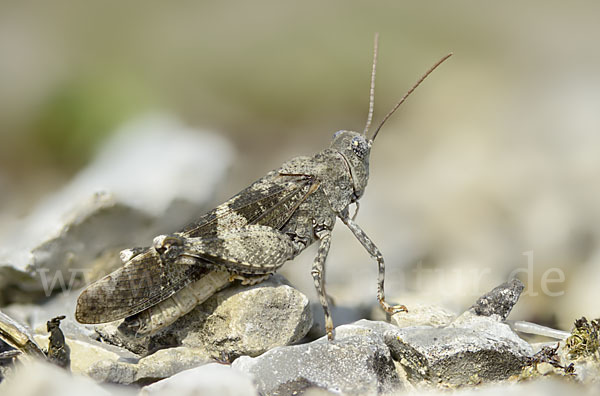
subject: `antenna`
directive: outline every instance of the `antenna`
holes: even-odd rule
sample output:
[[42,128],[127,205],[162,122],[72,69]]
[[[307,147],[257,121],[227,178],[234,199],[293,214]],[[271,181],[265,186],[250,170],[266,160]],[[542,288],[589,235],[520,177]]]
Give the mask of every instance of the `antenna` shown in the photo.
[[366,136],[366,135],[371,124],[374,110],[374,98],[375,84],[376,68],[378,52],[378,47],[379,33],[377,32],[375,33],[374,44],[373,61],[370,87],[369,100],[369,108],[367,120],[366,125],[362,134]]
[[453,53],[449,53],[449,54],[445,56],[438,61],[415,83],[401,99],[383,119],[375,131],[370,141],[374,141],[379,131],[388,119],[399,107],[406,99],[426,78],[439,66],[445,61],[453,55]]

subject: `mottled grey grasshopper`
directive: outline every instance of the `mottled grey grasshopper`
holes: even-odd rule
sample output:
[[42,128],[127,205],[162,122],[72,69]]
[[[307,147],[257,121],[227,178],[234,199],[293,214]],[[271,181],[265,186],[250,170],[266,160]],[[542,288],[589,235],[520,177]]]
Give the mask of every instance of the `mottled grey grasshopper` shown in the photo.
[[[374,89],[378,47],[376,34],[371,78],[369,108],[366,126],[362,133],[344,130],[335,133],[330,147],[311,157],[307,156],[296,157],[257,181],[179,232],[155,237],[152,247],[131,249],[122,252],[123,267],[88,287],[79,296],[75,318],[81,323],[101,323],[126,318],[119,328],[122,332],[139,336],[150,334],[172,323],[234,279],[241,279],[244,284],[253,284],[263,280],[314,242],[319,241],[319,248],[311,272],[325,316],[325,327],[329,339],[333,339],[333,322],[329,309],[324,280],[326,259],[330,248],[331,232],[338,217],[346,225],[379,265],[377,299],[384,310],[391,314],[407,310],[403,305],[392,306],[384,300],[384,260],[380,251],[354,220],[358,211],[358,201],[363,195],[368,181],[370,150],[379,131],[387,120],[426,77],[452,54],[445,56],[426,72],[383,119],[371,137],[366,136],[372,121],[374,105]],[[357,205],[353,217],[349,213],[350,204]]]

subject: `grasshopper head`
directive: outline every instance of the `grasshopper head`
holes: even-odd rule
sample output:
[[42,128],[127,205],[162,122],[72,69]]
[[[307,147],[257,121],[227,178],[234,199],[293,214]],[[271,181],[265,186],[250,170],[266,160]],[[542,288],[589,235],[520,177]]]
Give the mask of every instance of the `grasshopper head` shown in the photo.
[[354,192],[352,201],[356,201],[363,195],[368,181],[369,173],[369,159],[372,142],[367,139],[365,135],[352,131],[341,130],[335,133],[331,144],[331,148],[337,151],[343,156],[347,163],[352,177]]

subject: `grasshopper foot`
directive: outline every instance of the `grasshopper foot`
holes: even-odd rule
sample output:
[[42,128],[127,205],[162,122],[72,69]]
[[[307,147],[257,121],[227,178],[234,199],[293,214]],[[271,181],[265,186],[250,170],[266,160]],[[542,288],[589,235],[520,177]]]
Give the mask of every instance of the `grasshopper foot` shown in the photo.
[[327,337],[329,341],[333,341],[334,339],[334,332],[333,327],[329,328],[329,326],[326,326],[326,331]]
[[402,312],[408,312],[408,309],[403,305],[393,305],[393,306],[384,301],[380,301],[380,303],[385,312],[386,312],[392,315],[395,314]]

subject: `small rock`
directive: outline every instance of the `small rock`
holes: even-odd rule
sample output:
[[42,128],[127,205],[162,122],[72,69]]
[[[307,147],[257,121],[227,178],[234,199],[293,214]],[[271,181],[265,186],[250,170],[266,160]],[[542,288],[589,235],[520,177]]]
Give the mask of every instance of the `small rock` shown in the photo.
[[488,316],[497,315],[500,320],[505,320],[514,306],[517,302],[524,287],[523,283],[518,278],[513,278],[513,279],[498,286],[489,292],[480,297],[473,306],[471,306],[468,310],[480,316]]
[[[183,345],[195,347],[205,346],[215,356],[226,356],[232,359],[242,355],[257,356],[277,346],[293,344],[304,337],[312,326],[312,316],[308,298],[297,290],[287,284],[286,279],[279,275],[275,275],[268,280],[258,285],[233,287],[216,294],[182,320],[179,329],[186,329],[187,334],[182,340]],[[205,316],[204,312],[211,312],[202,322],[198,320]]]
[[536,368],[539,374],[544,375],[546,375],[554,372],[554,366],[551,364],[547,362],[544,362],[537,364]]
[[258,396],[251,377],[226,365],[214,363],[183,371],[168,378],[149,385],[142,388],[140,396],[178,395],[185,396],[217,395],[224,396]]
[[434,305],[417,305],[408,305],[408,312],[402,312],[391,316],[391,322],[401,328],[415,326],[421,326],[442,327],[451,323],[456,317],[455,313],[440,306]]
[[232,367],[254,376],[260,394],[269,395],[295,395],[303,392],[309,388],[321,388],[337,394],[341,393],[350,395],[361,394],[377,394],[390,393],[400,387],[400,381],[388,348],[384,343],[382,335],[384,330],[392,328],[389,324],[362,320],[354,324],[341,326],[335,329],[335,341],[328,341],[325,337],[307,344],[275,348],[256,358],[244,356],[235,361]]
[[202,365],[212,361],[205,350],[182,347],[165,349],[160,350],[149,356],[142,358],[136,363],[124,361],[106,360],[95,361],[87,370],[86,374],[95,380],[101,382],[123,384],[134,384],[145,385],[171,376],[182,371]]
[[139,354],[147,354],[159,349],[180,345],[192,348],[203,349],[214,358],[232,360],[241,355],[257,356],[274,347],[295,343],[304,337],[310,328],[312,319],[308,298],[297,290],[287,285],[287,281],[280,275],[274,275],[262,283],[251,286],[235,285],[216,294],[168,327],[149,337],[138,339],[125,337],[117,331],[118,322],[95,327],[103,340],[129,349]]

